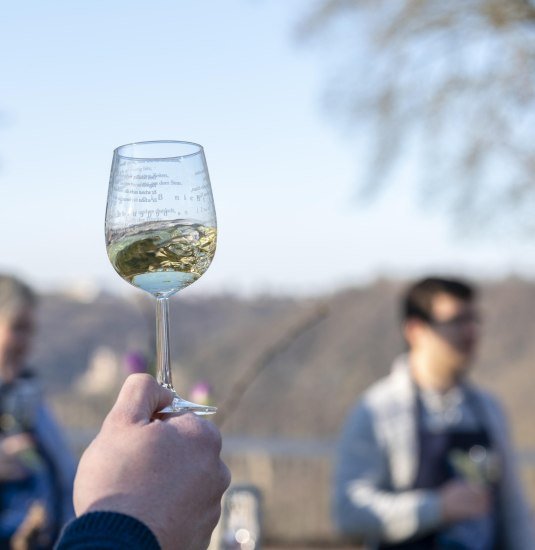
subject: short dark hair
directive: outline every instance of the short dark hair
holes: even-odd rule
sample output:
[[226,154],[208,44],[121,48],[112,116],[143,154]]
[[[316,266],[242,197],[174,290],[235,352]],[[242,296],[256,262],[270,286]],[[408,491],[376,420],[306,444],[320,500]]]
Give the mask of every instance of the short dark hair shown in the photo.
[[401,309],[401,317],[403,321],[413,318],[420,319],[426,321],[432,321],[432,302],[434,297],[439,294],[446,294],[467,302],[473,301],[476,297],[476,291],[474,287],[465,281],[458,279],[449,279],[438,277],[428,277],[411,285],[407,290],[402,300]]

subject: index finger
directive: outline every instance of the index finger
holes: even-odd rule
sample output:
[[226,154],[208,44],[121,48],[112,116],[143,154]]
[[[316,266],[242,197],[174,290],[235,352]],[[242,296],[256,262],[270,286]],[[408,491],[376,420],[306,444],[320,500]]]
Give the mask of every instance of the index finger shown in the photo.
[[118,397],[107,418],[113,421],[119,421],[136,424],[148,424],[157,412],[170,404],[173,399],[173,392],[159,385],[153,377],[147,374],[139,374],[131,374],[125,381],[119,393]]

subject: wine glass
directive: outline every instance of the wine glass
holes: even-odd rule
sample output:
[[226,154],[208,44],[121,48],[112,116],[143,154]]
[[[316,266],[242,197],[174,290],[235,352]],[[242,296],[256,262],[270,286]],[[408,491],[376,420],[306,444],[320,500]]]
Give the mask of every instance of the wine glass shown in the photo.
[[215,254],[217,234],[216,217],[207,166],[202,146],[189,142],[168,140],[132,143],[118,147],[113,155],[106,211],[105,232],[108,257],[118,274],[129,283],[153,295],[156,299],[157,363],[157,379],[160,384],[174,392],[173,403],[160,412],[192,412],[202,415],[215,413],[216,408],[192,403],[177,396],[172,384],[169,342],[169,297],[198,280],[208,268]]

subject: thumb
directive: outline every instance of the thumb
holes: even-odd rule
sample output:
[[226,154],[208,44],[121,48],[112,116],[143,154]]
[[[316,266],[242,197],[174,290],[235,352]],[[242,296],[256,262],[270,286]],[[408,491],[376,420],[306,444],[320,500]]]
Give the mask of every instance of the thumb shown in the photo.
[[159,385],[153,377],[147,374],[131,374],[125,381],[120,391],[117,399],[107,418],[112,421],[116,421],[135,424],[139,423],[144,424],[148,424],[156,413],[171,403],[173,399],[173,392]]

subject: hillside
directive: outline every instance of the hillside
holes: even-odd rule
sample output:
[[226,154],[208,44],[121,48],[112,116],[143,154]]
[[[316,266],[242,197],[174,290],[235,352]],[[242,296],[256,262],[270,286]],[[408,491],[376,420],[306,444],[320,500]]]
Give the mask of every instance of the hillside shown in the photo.
[[[177,387],[184,393],[198,380],[206,380],[212,385],[215,404],[224,405],[232,389],[255,364],[259,373],[240,394],[240,400],[226,418],[223,429],[226,434],[327,438],[335,436],[346,413],[356,397],[373,381],[388,372],[392,360],[403,347],[397,323],[397,298],[404,285],[401,281],[381,280],[367,287],[349,289],[315,300],[266,297],[248,300],[225,296],[202,299],[174,298],[171,305],[172,352]],[[117,389],[112,386],[108,395],[85,400],[73,389],[75,381],[83,374],[91,357],[99,347],[106,346],[121,356],[129,350],[151,350],[154,316],[153,303],[135,292],[130,300],[104,294],[88,305],[60,295],[43,295],[40,311],[40,329],[34,352],[34,360],[66,423],[74,426],[97,422],[111,402]],[[485,319],[483,343],[474,374],[479,381],[502,398],[514,424],[516,439],[520,447],[533,446],[535,428],[530,420],[535,412],[535,404],[531,396],[535,351],[535,284],[515,279],[482,285],[482,305]],[[326,308],[326,315],[267,361],[261,358],[294,328],[321,306]]]

